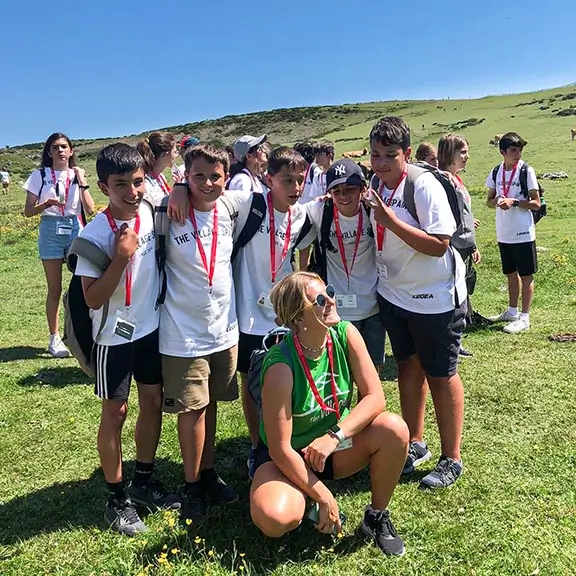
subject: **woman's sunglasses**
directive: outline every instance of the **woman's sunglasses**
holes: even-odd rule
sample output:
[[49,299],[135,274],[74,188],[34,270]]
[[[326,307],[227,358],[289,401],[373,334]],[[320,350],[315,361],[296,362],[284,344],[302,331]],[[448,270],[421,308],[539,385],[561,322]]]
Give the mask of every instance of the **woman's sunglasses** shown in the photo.
[[319,293],[316,297],[313,303],[317,306],[321,308],[325,307],[327,303],[327,298],[333,299],[335,295],[335,291],[334,286],[330,284],[326,286],[325,293]]

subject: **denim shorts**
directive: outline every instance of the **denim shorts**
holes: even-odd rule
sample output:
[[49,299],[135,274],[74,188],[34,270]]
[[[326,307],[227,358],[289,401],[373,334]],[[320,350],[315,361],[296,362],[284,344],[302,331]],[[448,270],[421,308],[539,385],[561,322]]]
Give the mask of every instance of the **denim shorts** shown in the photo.
[[359,331],[364,341],[371,359],[375,366],[384,365],[384,353],[386,332],[380,316],[378,313],[365,319],[350,321]]
[[[67,217],[45,216],[41,218],[39,229],[38,245],[39,255],[41,260],[49,260],[64,259],[70,247],[72,242],[77,236],[79,232],[79,222],[77,217]],[[71,234],[58,234],[58,230],[64,230],[67,228],[71,230]]]

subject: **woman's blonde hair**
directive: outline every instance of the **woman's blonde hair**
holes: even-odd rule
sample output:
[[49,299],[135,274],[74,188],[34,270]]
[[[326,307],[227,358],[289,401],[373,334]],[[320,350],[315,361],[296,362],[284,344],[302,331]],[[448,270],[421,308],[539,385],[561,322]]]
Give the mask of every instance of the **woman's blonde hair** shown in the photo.
[[446,171],[448,167],[453,164],[456,152],[468,145],[468,141],[462,136],[450,133],[443,136],[439,139],[437,155],[438,156],[439,168]]
[[306,272],[294,272],[281,280],[274,286],[270,293],[270,298],[276,315],[282,325],[292,330],[296,330],[298,321],[306,309],[312,305],[306,294],[306,290],[311,281],[316,280],[323,284],[322,280],[317,274]]

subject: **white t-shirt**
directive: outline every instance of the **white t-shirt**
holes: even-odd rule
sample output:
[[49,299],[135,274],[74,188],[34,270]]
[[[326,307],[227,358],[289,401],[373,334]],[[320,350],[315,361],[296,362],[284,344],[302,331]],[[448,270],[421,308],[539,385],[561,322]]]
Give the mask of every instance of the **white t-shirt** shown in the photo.
[[[263,298],[264,305],[258,304],[260,297],[269,294],[272,287],[270,239],[270,221],[268,210],[261,226],[247,246],[240,250],[234,264],[234,269],[236,292],[236,303],[240,332],[248,334],[263,335],[275,327],[275,314],[267,298]],[[307,207],[297,204],[290,208],[291,220],[291,231],[288,249],[285,259],[281,261],[289,219],[288,212],[284,213],[274,210],[275,242],[275,266],[277,270],[276,281],[280,280],[293,271],[290,260],[291,251],[300,233],[306,219]],[[247,220],[251,204],[252,194],[239,191],[227,191],[226,198],[238,212],[235,238],[241,232]],[[316,234],[312,228],[306,238],[301,243],[302,247],[308,245]],[[265,190],[264,199],[266,200],[270,192]]]
[[[160,352],[166,355],[180,357],[196,357],[208,355],[230,348],[238,343],[238,324],[236,316],[235,293],[230,259],[233,247],[233,223],[225,205],[217,200],[218,222],[218,233],[212,290],[209,289],[208,274],[202,260],[196,238],[196,230],[189,217],[183,227],[171,222],[167,251],[166,269],[167,277],[167,289],[165,302],[161,308],[160,321]],[[214,226],[214,211],[206,212],[195,211],[196,221],[209,269]]]
[[305,204],[316,198],[320,195],[318,192],[318,187],[315,182],[322,172],[321,168],[315,163],[311,163],[305,173],[305,178],[302,193],[298,203]]
[[147,174],[145,178],[145,198],[154,206],[158,206],[161,204],[162,200],[167,194],[164,189],[160,180],[155,178],[151,175]]
[[[376,252],[371,221],[365,210],[361,208],[363,216],[362,229],[353,269],[352,264],[357,237],[360,212],[351,218],[339,214],[338,219],[342,237],[350,279],[349,284],[342,258],[336,233],[336,224],[333,220],[330,230],[330,240],[336,252],[328,250],[326,255],[327,267],[327,281],[334,286],[337,296],[338,312],[343,320],[362,320],[371,316],[378,312],[376,293],[378,278],[376,266]],[[325,202],[314,202],[307,207],[316,235],[320,239],[322,216]],[[347,299],[346,303],[340,296],[351,295],[352,300],[356,300],[356,307],[351,306],[351,298]]]
[[[159,276],[156,263],[155,248],[154,222],[151,207],[143,201],[139,209],[140,223],[139,234],[139,246],[132,258],[131,306],[128,310],[125,304],[126,292],[126,269],[122,275],[116,289],[110,298],[109,311],[105,326],[100,336],[98,344],[112,346],[128,343],[126,339],[114,333],[115,324],[118,316],[136,325],[132,340],[137,340],[149,334],[159,327],[159,312],[154,309],[159,290]],[[115,237],[105,213],[101,212],[79,233],[81,237],[91,240],[101,248],[113,259],[115,252]],[[91,278],[98,278],[104,273],[79,256],[75,274]],[[93,337],[96,337],[102,317],[102,308],[91,311]],[[136,218],[127,222],[130,228],[134,229]],[[115,220],[118,229],[125,221]]]
[[[44,183],[42,186],[42,178],[40,170],[34,170],[24,184],[23,189],[38,197],[37,203],[40,204],[50,198],[60,199],[64,202],[67,178],[71,180],[68,195],[68,199],[64,211],[64,216],[79,216],[81,209],[80,192],[78,182],[75,183],[75,172],[71,169],[60,171],[54,170],[55,180],[54,182],[51,168],[47,167],[43,171],[45,171]],[[52,216],[59,217],[63,216],[62,212],[58,206],[50,206],[41,213],[41,216]],[[59,195],[56,189],[58,183]]]
[[248,192],[257,192],[264,193],[265,188],[260,179],[253,176],[247,169],[244,169],[230,179],[227,188],[229,190],[236,190]]
[[171,168],[171,172],[174,180],[174,182],[180,182],[184,180],[185,174],[185,165],[183,164],[179,165],[179,166],[174,164]]
[[4,171],[0,171],[0,182],[5,183],[9,183],[10,181],[10,176],[8,172]]
[[[433,314],[446,312],[455,309],[455,284],[457,289],[459,304],[466,300],[465,267],[459,254],[450,247],[441,258],[425,255],[415,250],[389,230],[385,228],[383,251],[376,256],[379,268],[378,291],[385,299],[402,308],[416,313]],[[442,186],[431,173],[424,173],[417,178],[414,187],[414,198],[416,209],[420,223],[413,219],[404,204],[404,188],[405,180],[399,185],[390,206],[400,220],[433,235],[452,236],[456,230],[456,224],[445,192]],[[387,204],[393,191],[384,187],[381,195]],[[377,228],[372,211],[371,217],[377,247]],[[456,275],[454,269],[456,263]]]
[[[519,207],[512,207],[506,211],[496,207],[496,233],[498,242],[512,244],[535,241],[535,225],[531,210]],[[527,200],[521,192],[519,173],[524,161],[520,160],[508,193],[507,197],[520,200]],[[504,184],[502,178],[502,172],[504,168],[503,162],[498,171],[495,184],[491,171],[488,176],[486,182],[487,187],[496,190],[496,196],[504,196]],[[530,165],[527,170],[527,178],[528,190],[538,190],[538,183],[534,169]],[[508,186],[513,170],[505,171],[506,189]]]

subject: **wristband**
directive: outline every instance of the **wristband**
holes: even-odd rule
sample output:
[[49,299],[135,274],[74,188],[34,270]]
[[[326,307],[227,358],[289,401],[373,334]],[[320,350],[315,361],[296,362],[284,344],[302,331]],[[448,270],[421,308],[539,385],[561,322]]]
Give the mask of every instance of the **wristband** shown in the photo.
[[512,207],[518,207],[519,205],[519,201],[518,199],[514,199],[512,205]]
[[91,187],[88,185],[81,185],[80,184],[79,189],[85,191],[83,190],[87,190]]
[[344,441],[346,439],[344,433],[341,428],[337,425],[334,426],[328,430],[328,433],[333,437],[337,439],[339,443]]

